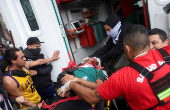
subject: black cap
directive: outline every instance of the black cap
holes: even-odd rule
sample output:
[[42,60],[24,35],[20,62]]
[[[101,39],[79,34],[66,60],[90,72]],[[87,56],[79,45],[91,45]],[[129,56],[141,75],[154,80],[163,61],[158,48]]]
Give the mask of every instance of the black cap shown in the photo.
[[27,46],[30,45],[41,43],[45,43],[44,42],[40,42],[38,38],[36,37],[32,37],[28,38],[26,45],[27,43]]
[[114,28],[116,24],[120,21],[120,19],[116,13],[114,13],[106,19],[105,24],[106,25],[110,26],[112,29]]

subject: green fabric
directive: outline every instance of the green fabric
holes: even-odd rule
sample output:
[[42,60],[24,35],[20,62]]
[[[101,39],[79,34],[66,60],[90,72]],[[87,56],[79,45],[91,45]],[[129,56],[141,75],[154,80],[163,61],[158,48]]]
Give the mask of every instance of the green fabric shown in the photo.
[[103,72],[101,71],[103,70],[99,70],[99,72],[97,76],[98,69],[96,69],[92,67],[83,67],[85,68],[80,68],[74,71],[74,75],[79,78],[81,78],[91,82],[96,82],[97,79],[101,79],[103,82],[105,80],[105,76]]
[[134,24],[136,19],[136,13],[132,13],[132,14],[128,16],[128,17],[124,19],[124,22],[128,22]]

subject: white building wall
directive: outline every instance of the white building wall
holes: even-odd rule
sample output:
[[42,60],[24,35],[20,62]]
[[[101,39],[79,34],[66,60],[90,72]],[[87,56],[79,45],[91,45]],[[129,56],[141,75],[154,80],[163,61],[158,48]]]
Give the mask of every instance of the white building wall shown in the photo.
[[[167,14],[163,11],[163,7],[170,2],[169,0],[148,0],[148,3],[149,7],[148,5],[150,19],[151,27],[151,29],[155,28],[159,28],[164,30],[168,35],[169,36],[170,36],[169,33],[170,32],[169,29],[169,21],[170,21]],[[170,40],[170,37],[169,38]]]

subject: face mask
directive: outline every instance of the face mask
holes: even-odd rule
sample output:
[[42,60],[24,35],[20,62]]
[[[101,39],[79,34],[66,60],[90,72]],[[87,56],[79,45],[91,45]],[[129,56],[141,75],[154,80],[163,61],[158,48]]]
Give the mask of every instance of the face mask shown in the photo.
[[121,22],[118,22],[116,26],[108,33],[107,34],[109,37],[110,35],[113,40],[113,43],[116,44],[116,42],[118,39],[119,35],[121,31],[120,29],[121,25]]
[[115,39],[117,36],[117,32],[112,29],[108,34],[107,32],[107,35],[112,37],[112,39]]
[[38,56],[41,50],[42,49],[39,48],[35,49],[29,49],[29,51],[32,55],[37,56]]

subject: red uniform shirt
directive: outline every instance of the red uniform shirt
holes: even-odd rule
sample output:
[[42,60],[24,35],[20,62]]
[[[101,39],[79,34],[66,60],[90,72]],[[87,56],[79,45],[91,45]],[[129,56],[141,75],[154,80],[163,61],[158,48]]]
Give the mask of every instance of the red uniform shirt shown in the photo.
[[[139,73],[135,70],[132,68],[128,66],[123,68],[119,71],[115,73],[105,82],[97,88],[97,90],[99,94],[103,99],[108,100],[114,99],[120,96],[124,95],[124,96],[131,107],[132,109],[136,110],[140,110],[149,108],[154,106],[159,103],[151,88],[146,78],[144,78],[142,82],[141,77]],[[160,53],[156,50],[150,50],[146,55],[139,57],[137,57],[134,61],[146,68],[147,68],[151,71],[152,71],[159,67],[164,61]],[[157,107],[153,110],[170,110],[170,103],[166,104],[167,105]],[[168,46],[164,48],[170,55],[170,45],[168,45]],[[163,73],[159,73],[161,74],[155,74],[154,78],[157,78],[163,75]],[[164,71],[170,71],[170,68],[168,68]]]
[[122,9],[122,11],[124,18],[126,18],[131,14],[134,12],[134,4],[133,0],[121,0],[119,4],[119,5]]

